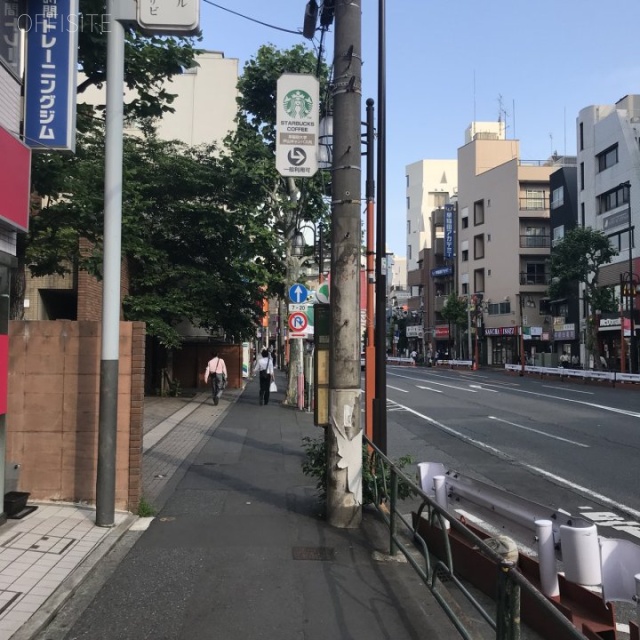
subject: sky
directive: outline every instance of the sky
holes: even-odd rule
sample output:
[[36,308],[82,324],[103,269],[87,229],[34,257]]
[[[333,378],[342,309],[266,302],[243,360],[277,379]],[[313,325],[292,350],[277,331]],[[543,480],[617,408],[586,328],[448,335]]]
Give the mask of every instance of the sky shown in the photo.
[[[640,2],[636,0],[616,0],[610,4],[595,0],[463,0],[432,2],[425,0],[386,0],[386,175],[387,247],[398,256],[406,256],[406,165],[424,159],[456,159],[458,148],[464,144],[464,131],[472,121],[506,121],[506,137],[519,139],[522,160],[545,160],[554,152],[570,155],[576,154],[576,120],[579,110],[593,104],[613,104],[627,94],[640,93],[640,40],[636,32],[640,23]],[[202,48],[224,52],[226,58],[239,58],[240,71],[263,43],[285,49],[299,43],[311,43],[299,34],[288,33],[256,23],[225,11],[222,7],[285,30],[301,31],[306,0],[216,0],[215,6],[203,0],[201,6]],[[378,0],[362,0],[363,118],[366,98],[378,98]],[[330,64],[333,58],[333,33],[328,35],[325,59]]]

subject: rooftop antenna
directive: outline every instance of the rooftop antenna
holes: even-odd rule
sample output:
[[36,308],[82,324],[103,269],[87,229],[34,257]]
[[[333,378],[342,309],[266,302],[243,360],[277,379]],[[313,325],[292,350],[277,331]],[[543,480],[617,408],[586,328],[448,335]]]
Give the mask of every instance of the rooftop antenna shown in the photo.
[[516,117],[515,100],[513,100],[512,103],[512,118],[513,134],[513,138],[517,140],[516,131]]
[[564,155],[566,158],[567,151],[567,147],[566,136],[567,132],[566,123],[566,105],[564,108],[563,122],[564,128]]
[[550,155],[553,155],[554,152],[553,147],[553,136],[552,132],[549,132],[550,144]]
[[474,68],[473,75],[473,121],[475,124],[476,120],[476,73]]
[[498,115],[498,123],[504,123],[505,138],[506,138],[507,122],[507,118],[508,114],[504,106],[503,98],[501,94],[499,94],[498,97],[499,114]]

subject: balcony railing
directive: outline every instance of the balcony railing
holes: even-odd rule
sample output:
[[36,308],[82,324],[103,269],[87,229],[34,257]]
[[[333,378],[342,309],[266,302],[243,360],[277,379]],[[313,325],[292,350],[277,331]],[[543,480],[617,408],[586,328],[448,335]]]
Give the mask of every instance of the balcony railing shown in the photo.
[[519,211],[544,211],[549,209],[549,199],[547,195],[543,196],[519,197]]
[[550,248],[551,244],[551,237],[547,235],[520,235],[520,248]]
[[520,285],[548,285],[550,282],[550,276],[546,273],[526,273],[520,272]]

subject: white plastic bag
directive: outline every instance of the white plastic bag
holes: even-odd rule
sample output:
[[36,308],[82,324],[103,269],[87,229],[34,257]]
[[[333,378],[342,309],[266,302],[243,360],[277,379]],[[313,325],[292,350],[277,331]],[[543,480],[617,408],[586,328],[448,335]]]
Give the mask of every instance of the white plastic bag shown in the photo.
[[275,381],[272,380],[270,384],[269,392],[277,392],[277,386],[275,382]]

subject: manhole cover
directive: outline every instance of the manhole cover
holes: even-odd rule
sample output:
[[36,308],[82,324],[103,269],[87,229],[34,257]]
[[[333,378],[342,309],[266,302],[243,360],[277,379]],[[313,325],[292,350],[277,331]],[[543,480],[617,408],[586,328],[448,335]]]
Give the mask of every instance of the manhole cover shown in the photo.
[[331,561],[335,559],[335,549],[328,547],[294,547],[292,550],[293,560]]

